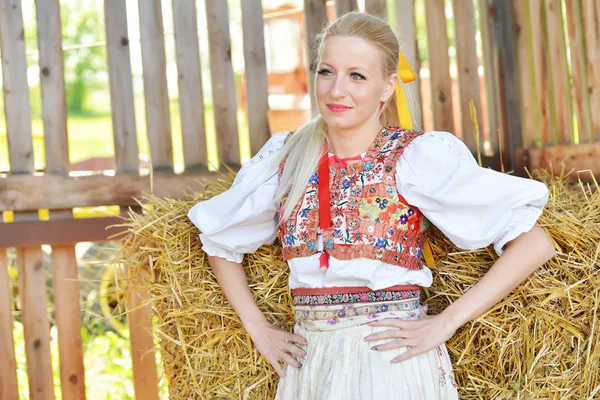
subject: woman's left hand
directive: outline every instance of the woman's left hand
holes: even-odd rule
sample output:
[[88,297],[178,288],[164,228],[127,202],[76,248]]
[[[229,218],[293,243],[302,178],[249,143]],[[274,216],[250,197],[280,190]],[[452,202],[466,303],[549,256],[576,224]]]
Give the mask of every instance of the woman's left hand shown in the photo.
[[390,362],[395,363],[400,363],[412,357],[426,352],[444,343],[451,338],[457,329],[442,313],[435,315],[424,315],[418,320],[404,320],[397,318],[388,318],[368,323],[369,326],[378,327],[393,327],[394,329],[384,331],[371,334],[365,337],[365,341],[370,342],[378,341],[388,339],[393,339],[392,341],[371,347],[372,351],[382,351],[407,347],[410,349]]

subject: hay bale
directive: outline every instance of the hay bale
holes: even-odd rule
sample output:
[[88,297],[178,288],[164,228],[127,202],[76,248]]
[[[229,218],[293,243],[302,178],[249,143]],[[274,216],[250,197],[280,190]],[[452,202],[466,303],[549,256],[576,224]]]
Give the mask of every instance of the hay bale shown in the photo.
[[[540,221],[554,240],[557,255],[490,311],[476,320],[462,327],[447,344],[453,363],[462,398],[537,398],[591,399],[600,397],[600,371],[597,367],[600,356],[600,329],[597,311],[600,299],[600,191],[593,192],[589,187],[571,188],[563,177],[556,178],[543,171],[536,171],[536,178],[546,182],[552,195]],[[176,201],[147,196],[142,203],[144,214],[130,213],[129,231],[122,259],[135,275],[147,271],[150,300],[156,316],[155,331],[159,339],[171,399],[267,399],[274,398],[278,377],[254,347],[235,313],[227,303],[210,270],[195,227],[185,215],[192,206],[227,189],[235,176],[231,173],[221,182],[205,184],[201,191],[189,194],[187,201]],[[434,285],[426,291],[423,299],[434,313],[440,311],[479,280],[498,258],[491,247],[474,251],[460,251],[433,226],[431,243],[438,265],[434,270]],[[244,263],[250,285],[259,306],[271,321],[288,330],[292,328],[291,298],[287,285],[288,275],[279,244],[275,243],[245,257]]]

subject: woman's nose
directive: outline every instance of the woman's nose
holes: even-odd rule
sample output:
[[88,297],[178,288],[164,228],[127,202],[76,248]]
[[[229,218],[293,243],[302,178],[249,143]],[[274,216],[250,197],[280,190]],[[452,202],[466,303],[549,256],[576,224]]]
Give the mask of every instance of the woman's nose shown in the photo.
[[333,97],[345,97],[347,93],[347,85],[346,81],[343,77],[339,76],[337,76],[331,88],[330,95]]

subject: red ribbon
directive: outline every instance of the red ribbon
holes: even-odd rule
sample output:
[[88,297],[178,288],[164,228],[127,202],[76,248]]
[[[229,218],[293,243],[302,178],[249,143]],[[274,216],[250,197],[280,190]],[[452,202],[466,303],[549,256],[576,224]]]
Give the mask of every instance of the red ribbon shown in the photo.
[[[337,169],[342,168],[347,168],[347,164],[346,161],[353,160],[361,160],[363,156],[359,155],[353,157],[339,158],[336,156],[329,157],[327,144],[325,143],[323,154],[319,162],[318,173],[318,187],[319,209],[319,220],[320,228],[323,232],[331,227],[330,199],[329,180],[329,167],[332,166]],[[319,258],[320,268],[329,268],[329,258],[324,249]]]

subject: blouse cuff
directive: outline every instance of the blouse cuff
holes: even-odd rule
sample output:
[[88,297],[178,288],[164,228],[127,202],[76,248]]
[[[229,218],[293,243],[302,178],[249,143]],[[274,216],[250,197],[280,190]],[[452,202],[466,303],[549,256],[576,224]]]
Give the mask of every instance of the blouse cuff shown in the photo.
[[509,224],[507,224],[506,229],[495,238],[493,242],[494,248],[498,256],[501,256],[505,249],[504,248],[507,243],[516,238],[523,233],[530,231],[537,222],[543,211],[543,207],[538,207],[530,204],[526,204],[515,210],[514,211],[513,216]]
[[202,245],[203,243],[202,250],[210,256],[215,256],[226,259],[228,261],[236,263],[242,263],[243,259],[244,253],[239,253],[226,250],[220,247],[214,242],[209,239],[205,234],[199,234],[200,238]]

